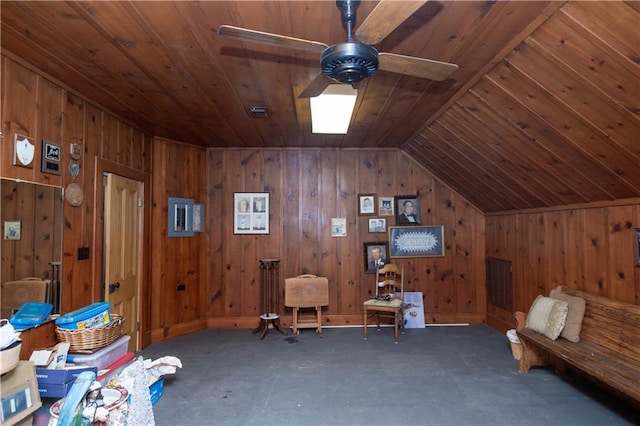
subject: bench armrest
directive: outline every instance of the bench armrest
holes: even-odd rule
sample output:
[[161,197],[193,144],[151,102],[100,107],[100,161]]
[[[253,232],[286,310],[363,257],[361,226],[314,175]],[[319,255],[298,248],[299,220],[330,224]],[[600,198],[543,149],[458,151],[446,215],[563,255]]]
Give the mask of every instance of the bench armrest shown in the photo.
[[516,327],[517,331],[525,328],[526,326],[526,313],[525,313],[518,311],[514,313],[514,316],[517,322]]

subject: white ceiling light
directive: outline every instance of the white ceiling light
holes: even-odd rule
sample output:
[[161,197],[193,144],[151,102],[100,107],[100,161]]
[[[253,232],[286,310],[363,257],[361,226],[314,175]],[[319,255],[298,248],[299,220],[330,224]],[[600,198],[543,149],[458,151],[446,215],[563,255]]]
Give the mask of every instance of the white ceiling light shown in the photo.
[[310,101],[312,120],[312,133],[337,134],[346,134],[349,126],[357,95],[357,90],[350,85],[346,84],[332,84],[325,89],[322,94],[316,97],[311,97]]

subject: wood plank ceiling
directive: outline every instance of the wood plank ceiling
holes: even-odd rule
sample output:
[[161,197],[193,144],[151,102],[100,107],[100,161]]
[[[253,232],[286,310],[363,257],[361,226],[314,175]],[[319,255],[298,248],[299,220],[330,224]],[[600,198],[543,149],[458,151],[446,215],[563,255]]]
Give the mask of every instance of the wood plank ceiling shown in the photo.
[[[475,1],[429,1],[375,47],[379,50],[457,63],[460,68],[445,81],[437,82],[380,71],[359,86],[357,103],[348,135],[317,135],[311,134],[309,100],[296,98],[319,71],[318,54],[223,39],[215,33],[219,25],[228,24],[333,44],[346,39],[339,12],[333,1],[205,1],[103,2],[99,1],[31,2],[1,1],[1,43],[4,53],[23,58],[73,89],[158,136],[208,147],[400,148],[485,212],[494,212],[640,197],[640,3],[616,1],[571,2]],[[374,9],[377,1],[363,1],[358,11],[359,23]],[[253,118],[247,108],[265,105],[269,112],[267,118]]]

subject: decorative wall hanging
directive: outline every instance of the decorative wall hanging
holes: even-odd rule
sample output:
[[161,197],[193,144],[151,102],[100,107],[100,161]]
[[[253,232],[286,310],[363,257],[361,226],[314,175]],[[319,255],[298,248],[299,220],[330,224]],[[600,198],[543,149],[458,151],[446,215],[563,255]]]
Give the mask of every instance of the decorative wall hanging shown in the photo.
[[364,268],[365,273],[375,273],[377,269],[381,268],[388,263],[389,254],[388,243],[384,242],[363,242]]
[[234,234],[269,234],[269,193],[234,193]]
[[369,218],[368,221],[368,232],[371,233],[385,233],[387,230],[386,219],[384,218]]
[[393,216],[395,211],[394,206],[394,197],[378,197],[378,215],[383,216]]
[[440,257],[444,256],[443,226],[414,226],[400,227],[397,226],[393,227],[389,227],[390,258],[411,257]]
[[41,171],[44,173],[59,175],[61,174],[61,149],[60,145],[54,143],[43,139],[42,141],[42,154]]
[[331,236],[334,237],[345,237],[347,236],[346,225],[346,218],[332,218],[331,221]]
[[376,213],[375,194],[358,194],[358,212],[360,216],[375,215]]
[[4,240],[21,240],[21,221],[4,221]]
[[16,133],[14,136],[14,152],[13,165],[18,166],[29,168],[33,168],[33,161],[35,157],[35,143],[33,138]]
[[403,226],[416,225],[420,225],[421,221],[420,210],[420,197],[417,195],[406,195],[402,196],[398,196],[394,197],[396,210],[396,225]]

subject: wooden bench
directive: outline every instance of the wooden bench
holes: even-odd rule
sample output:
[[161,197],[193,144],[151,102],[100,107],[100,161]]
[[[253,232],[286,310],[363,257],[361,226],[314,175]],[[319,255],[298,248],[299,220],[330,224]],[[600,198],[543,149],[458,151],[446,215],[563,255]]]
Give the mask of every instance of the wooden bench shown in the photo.
[[530,368],[536,366],[554,366],[557,373],[564,374],[568,365],[587,376],[595,379],[635,404],[640,406],[640,306],[626,303],[560,286],[561,291],[569,295],[583,298],[587,302],[579,342],[574,343],[560,337],[554,341],[541,334],[526,328],[526,313],[516,312],[517,333],[523,346],[523,354],[519,361],[519,373],[528,373]]

